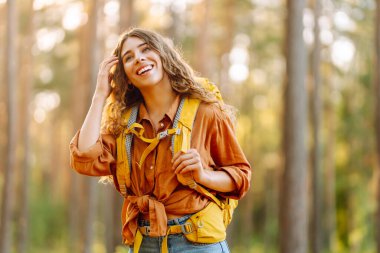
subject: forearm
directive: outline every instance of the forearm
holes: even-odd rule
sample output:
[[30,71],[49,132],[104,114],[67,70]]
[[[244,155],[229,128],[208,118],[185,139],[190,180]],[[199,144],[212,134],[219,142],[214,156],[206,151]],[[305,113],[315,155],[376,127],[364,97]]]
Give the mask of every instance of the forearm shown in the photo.
[[105,102],[105,98],[101,96],[95,94],[92,100],[91,105],[81,129],[78,141],[78,150],[83,151],[95,144],[99,137],[100,133],[101,124],[101,120],[103,109]]
[[232,192],[236,190],[236,186],[234,182],[230,176],[224,171],[220,171],[204,170],[204,175],[200,178],[198,183],[210,189],[214,190],[218,192]]

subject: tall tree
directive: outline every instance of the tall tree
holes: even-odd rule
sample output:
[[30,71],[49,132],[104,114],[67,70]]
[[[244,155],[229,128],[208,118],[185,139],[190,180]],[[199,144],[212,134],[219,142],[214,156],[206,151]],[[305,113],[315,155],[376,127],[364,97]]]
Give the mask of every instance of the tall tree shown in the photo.
[[[97,65],[97,52],[92,49],[97,47],[96,29],[98,6],[98,0],[87,2],[87,7],[89,18],[88,22],[79,28],[78,32],[79,36],[79,47],[78,62],[79,62],[74,85],[72,87],[72,108],[71,108],[73,119],[74,129],[79,129],[86,114],[86,110],[89,106],[93,91],[93,82],[97,82],[92,79],[94,65]],[[94,230],[92,226],[95,218],[95,196],[94,192],[96,183],[94,178],[79,177],[76,173],[72,172],[71,175],[70,199],[69,220],[69,227],[70,243],[69,248],[70,252],[91,252],[92,248]]]
[[280,214],[280,253],[303,253],[307,252],[308,241],[307,234],[307,157],[305,144],[305,140],[307,116],[307,95],[305,91],[306,57],[306,53],[303,38],[303,13],[305,5],[305,0],[287,0],[287,6],[288,10],[286,26],[286,72],[287,76],[285,88],[284,125],[284,152],[285,166],[282,181],[281,200],[282,211]]
[[336,203],[335,180],[336,182],[335,169],[336,135],[336,127],[337,123],[335,107],[333,100],[333,89],[332,87],[334,83],[336,78],[332,75],[332,65],[331,63],[326,66],[325,76],[331,77],[328,79],[329,85],[326,85],[326,105],[325,109],[326,117],[326,127],[327,131],[326,135],[326,139],[325,174],[325,191],[326,207],[324,212],[326,219],[326,229],[325,229],[328,248],[331,252],[335,252],[336,224]]
[[16,131],[17,127],[17,102],[16,98],[17,84],[16,74],[17,68],[17,42],[16,38],[17,34],[17,23],[16,0],[7,0],[7,23],[6,21],[7,28],[6,32],[7,36],[6,47],[6,67],[5,65],[6,72],[7,94],[7,114],[8,118],[7,125],[7,131],[8,135],[7,144],[7,148],[6,165],[4,173],[4,185],[2,193],[1,219],[0,230],[0,253],[9,253],[12,245],[12,211],[13,203],[15,198],[14,193],[14,178],[16,155],[16,151],[17,135]]
[[209,69],[210,65],[209,61],[205,59],[210,59],[210,55],[209,53],[210,49],[209,44],[210,46],[210,33],[209,28],[210,20],[211,0],[207,0],[201,2],[198,7],[197,11],[199,20],[198,31],[198,39],[196,40],[195,57],[195,69],[200,72],[202,76],[209,77],[210,71]]
[[21,138],[20,139],[20,145],[22,148],[22,158],[20,161],[20,179],[18,183],[19,192],[18,205],[18,211],[19,217],[17,245],[19,253],[23,253],[27,252],[27,248],[29,227],[29,212],[30,184],[29,180],[30,176],[31,151],[30,144],[30,123],[31,117],[29,107],[31,96],[33,81],[33,58],[30,45],[33,45],[34,41],[34,24],[33,1],[29,0],[23,9],[25,20],[23,20],[23,29],[22,33],[24,34],[23,43],[21,46],[22,55],[21,60],[21,66],[23,75],[20,76],[20,87],[23,92],[20,95],[20,111],[19,109],[20,121],[19,128]]
[[[0,53],[0,59],[5,59],[6,45],[5,41],[7,36],[4,36],[6,32],[6,26],[5,28],[6,20],[6,9],[5,4],[0,5],[0,13],[1,19],[0,32],[1,36]],[[2,134],[0,131],[0,154],[1,168],[6,168],[6,144],[7,134],[4,130]],[[6,96],[5,92],[1,92],[0,95],[0,113],[5,116],[6,104]],[[6,91],[5,71],[0,71],[0,90]],[[0,129],[6,129],[6,117],[0,117]],[[2,60],[0,62],[0,70],[6,69],[5,68],[6,61]],[[0,169],[0,174],[1,178],[3,176],[4,170]]]
[[[217,65],[217,69],[219,73],[219,80],[215,80],[219,83],[219,86],[223,94],[229,94],[232,92],[232,88],[229,82],[229,78],[228,74],[230,65],[228,54],[229,54],[233,46],[233,40],[235,36],[236,30],[236,26],[237,8],[236,6],[238,2],[233,0],[224,0],[217,3],[223,5],[218,9],[222,11],[219,15],[220,23],[223,30],[221,34],[223,35],[218,39],[219,45],[217,55],[216,55],[218,63]],[[214,4],[216,5],[216,1]],[[227,12],[224,10],[228,10]],[[212,32],[210,29],[210,33]]]
[[313,48],[311,65],[312,69],[312,92],[311,115],[313,143],[312,152],[312,175],[311,179],[312,183],[312,197],[311,220],[311,249],[313,253],[317,253],[321,252],[322,246],[322,220],[321,216],[322,212],[322,196],[321,192],[323,188],[322,185],[321,160],[322,160],[320,135],[321,117],[320,79],[320,56],[321,52],[320,31],[319,18],[320,20],[322,6],[320,0],[314,0],[314,48]]
[[375,31],[376,60],[375,77],[375,88],[376,98],[375,117],[376,123],[375,130],[377,146],[377,156],[378,160],[377,173],[377,198],[376,229],[376,240],[377,252],[380,253],[380,0],[377,0]]
[[[85,61],[87,53],[85,49],[86,43],[88,40],[88,36],[86,32],[87,25],[78,28],[79,37],[80,51],[78,55],[79,61],[78,67],[74,84],[72,86],[71,98],[72,97],[71,109],[74,129],[80,128],[81,120],[83,120],[85,113],[84,109],[88,98],[87,93],[88,86],[85,82],[84,78],[85,70],[87,62]],[[86,191],[81,194],[80,188],[83,178],[79,177],[73,170],[70,174],[71,187],[69,187],[69,215],[69,252],[80,252],[79,248],[81,244],[83,234],[81,231],[82,227],[80,221],[80,216],[82,209],[83,202],[81,201],[81,197],[87,195]]]
[[183,30],[181,29],[182,27],[181,23],[182,21],[182,15],[184,14],[179,11],[178,10],[175,5],[175,4],[174,0],[168,8],[168,11],[171,18],[171,24],[168,28],[166,33],[168,37],[172,39],[174,43],[175,44],[179,43],[182,33]]
[[[87,49],[89,54],[87,55],[89,56],[87,65],[89,69],[88,74],[88,85],[91,87],[89,91],[90,91],[89,97],[86,108],[88,108],[92,99],[92,95],[95,90],[96,84],[96,79],[98,70],[99,62],[99,44],[97,28],[98,24],[98,12],[100,8],[100,0],[93,0],[90,4],[89,33],[89,37],[90,45]],[[97,196],[96,192],[97,188],[97,180],[93,178],[86,178],[86,191],[88,192],[85,222],[84,253],[90,253],[94,251],[92,249],[94,241],[94,222],[96,218],[96,206]]]
[[134,9],[133,11],[134,4],[134,0],[119,0],[120,2],[120,6],[119,13],[120,17],[119,32],[121,33],[127,30],[136,23],[136,17]]

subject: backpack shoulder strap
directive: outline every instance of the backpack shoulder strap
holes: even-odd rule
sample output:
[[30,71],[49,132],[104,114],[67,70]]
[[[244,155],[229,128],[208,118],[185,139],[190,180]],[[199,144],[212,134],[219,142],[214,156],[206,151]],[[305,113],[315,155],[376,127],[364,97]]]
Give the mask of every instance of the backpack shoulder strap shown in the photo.
[[198,107],[201,101],[197,99],[187,98],[182,98],[179,107],[175,116],[173,124],[173,128],[181,128],[181,135],[173,135],[172,140],[172,155],[180,151],[185,152],[190,149],[190,140],[193,124]]
[[124,121],[127,122],[127,126],[119,135],[116,140],[117,156],[117,164],[116,175],[119,186],[120,193],[124,196],[127,196],[127,189],[131,184],[130,179],[131,157],[132,136],[126,133],[127,129],[134,123],[135,123],[137,118],[138,112],[138,105],[128,109],[122,116]]
[[[190,145],[191,133],[196,115],[199,105],[201,101],[199,99],[191,98],[182,99],[182,100],[174,120],[173,127],[175,128],[178,126],[181,130],[181,134],[172,137],[172,151],[173,157],[175,153],[180,151],[185,152],[190,149]],[[215,196],[206,189],[200,185],[195,182],[193,178],[189,175],[184,175],[178,174],[177,178],[180,183],[189,187],[195,190],[208,198],[213,201],[222,209],[229,203],[228,201],[225,203],[221,201]],[[214,93],[218,100],[222,101],[221,95],[216,85],[210,82],[204,78],[198,78],[197,81],[202,84],[204,88]]]
[[[173,123],[174,128],[178,127],[182,130],[180,135],[173,135],[172,140],[172,150],[173,155],[180,151],[185,152],[190,149],[191,132],[196,114],[200,103],[199,99],[186,98],[182,100]],[[194,180],[190,175],[184,175],[178,174],[177,178],[180,183],[189,187],[193,189],[206,196],[213,201],[219,206],[223,209],[223,205],[220,200],[203,187],[197,184]]]

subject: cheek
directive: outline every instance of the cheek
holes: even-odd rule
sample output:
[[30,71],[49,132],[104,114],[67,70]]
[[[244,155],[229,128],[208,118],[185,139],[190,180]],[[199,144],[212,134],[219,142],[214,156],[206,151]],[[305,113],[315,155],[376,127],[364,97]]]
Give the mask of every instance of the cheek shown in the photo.
[[131,67],[130,67],[126,64],[123,65],[123,66],[125,74],[126,74],[129,79],[129,75],[130,76],[132,72]]

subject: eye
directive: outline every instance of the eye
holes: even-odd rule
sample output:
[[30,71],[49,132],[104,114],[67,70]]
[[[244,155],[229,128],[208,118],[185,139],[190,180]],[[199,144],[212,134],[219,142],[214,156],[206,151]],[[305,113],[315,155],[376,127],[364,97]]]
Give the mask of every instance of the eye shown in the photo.
[[142,52],[144,52],[144,53],[149,51],[151,49],[147,46],[144,48],[143,48]]
[[131,60],[132,58],[133,57],[129,55],[124,57],[124,61],[127,62]]

